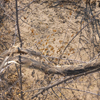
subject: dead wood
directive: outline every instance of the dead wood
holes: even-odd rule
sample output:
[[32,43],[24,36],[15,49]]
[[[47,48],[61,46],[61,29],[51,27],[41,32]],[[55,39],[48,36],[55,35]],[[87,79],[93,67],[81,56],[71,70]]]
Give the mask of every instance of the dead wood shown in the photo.
[[[7,65],[12,61],[17,62],[15,63],[20,64],[24,66],[25,68],[25,66],[30,68],[37,69],[47,74],[58,74],[66,76],[67,74],[67,76],[76,75],[83,73],[85,74],[90,73],[92,73],[100,70],[100,63],[99,61],[95,62],[87,63],[89,64],[77,65],[66,65],[59,67],[55,66],[57,65],[53,66],[51,65],[46,63],[46,62],[37,61],[32,58],[32,54],[33,56],[42,57],[42,55],[38,52],[28,49],[16,48],[12,49],[14,50],[8,50],[3,53],[2,53],[1,57],[6,57],[7,55],[11,55],[10,56],[6,62],[4,62],[6,63],[2,65],[6,66]],[[19,56],[14,56],[15,53],[20,53],[24,54],[31,55],[30,57],[24,56],[25,55]],[[20,57],[21,61],[20,63],[19,59]],[[1,68],[2,63],[0,66],[0,70]]]
[[41,53],[35,51],[30,49],[24,49],[17,47],[19,48],[10,48],[10,49],[3,52],[0,56],[0,57],[4,57],[18,53],[31,55],[32,57],[32,55],[37,57],[41,57]]

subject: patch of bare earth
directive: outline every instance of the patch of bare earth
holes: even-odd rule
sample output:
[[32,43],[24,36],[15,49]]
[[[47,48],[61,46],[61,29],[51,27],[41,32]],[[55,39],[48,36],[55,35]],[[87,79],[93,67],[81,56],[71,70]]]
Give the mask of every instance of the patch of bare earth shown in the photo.
[[[46,57],[41,59],[37,57],[32,57],[34,60],[39,61],[43,61],[53,66],[74,65],[88,63],[95,58],[96,59],[100,59],[96,56],[99,52],[98,47],[99,49],[99,35],[100,31],[99,26],[100,20],[100,16],[99,14],[96,18],[95,16],[95,21],[92,21],[95,15],[97,15],[100,10],[100,7],[91,4],[91,5],[86,4],[86,2],[79,0],[72,1],[70,0],[63,0],[63,2],[55,0],[49,0],[47,1],[41,0],[37,2],[34,2],[27,7],[24,8],[24,11],[22,8],[30,2],[32,1],[30,0],[21,0],[23,1],[18,0],[19,16],[19,22],[20,32],[23,44],[23,48],[33,49],[34,51],[39,52]],[[59,100],[57,99],[64,100],[99,100],[100,96],[95,95],[100,93],[100,81],[99,77],[100,77],[98,72],[97,72],[95,73],[94,73],[82,76],[63,83],[47,90],[43,93],[33,99],[34,100],[39,100],[37,99],[44,100]],[[54,83],[68,76],[54,75],[48,75],[39,70],[33,68],[29,68],[29,66],[25,65],[23,66],[22,67],[22,77],[23,95],[25,100],[32,100],[33,95],[39,91],[38,89],[42,87],[44,87]],[[7,0],[9,1],[5,4],[4,10],[6,11],[5,16],[8,18],[4,20],[3,19],[3,23],[0,28],[0,38],[1,52],[5,49],[7,49],[13,45],[14,43],[14,46],[19,47],[18,37],[19,36],[14,33],[16,33],[15,20],[15,1],[11,0]],[[9,66],[8,72],[6,71],[2,79],[3,81],[0,83],[1,87],[1,91],[0,91],[5,100],[19,100],[21,95],[20,92],[20,84],[18,79],[19,77],[18,75],[19,67],[14,65]],[[58,61],[58,59],[63,52],[62,60]],[[6,46],[2,41],[6,42],[8,48],[4,47]],[[10,90],[7,90],[7,88],[12,87]],[[66,48],[67,44],[69,46]]]

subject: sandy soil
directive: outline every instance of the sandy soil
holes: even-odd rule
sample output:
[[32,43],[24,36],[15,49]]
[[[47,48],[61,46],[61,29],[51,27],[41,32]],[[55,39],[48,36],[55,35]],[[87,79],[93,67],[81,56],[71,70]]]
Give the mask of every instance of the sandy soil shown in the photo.
[[[60,65],[79,64],[86,63],[93,59],[98,53],[99,52],[98,47],[99,49],[99,35],[100,31],[99,26],[99,21],[100,15],[95,18],[98,28],[96,25],[94,21],[90,23],[89,23],[96,14],[100,11],[100,7],[96,7],[91,1],[91,9],[90,6],[83,0],[84,1],[78,0],[74,1],[68,2],[61,2],[56,0],[52,0],[44,1],[46,0],[41,0],[31,4],[31,5],[27,7],[23,10],[19,10],[19,21],[20,31],[21,37],[23,41],[23,48],[29,48],[42,53],[45,57],[55,65]],[[99,88],[100,82],[98,73],[95,73],[91,75],[87,75],[74,80],[69,81],[68,83],[64,83],[58,86],[60,87],[71,88],[79,90],[82,90],[83,92],[76,91],[68,89],[59,88],[59,89],[56,87],[45,92],[43,96],[42,93],[36,100],[40,98],[44,100],[52,100],[50,99],[56,100],[60,99],[61,100],[66,100],[66,98],[69,100],[99,100],[100,98],[99,96],[93,95],[89,93],[84,92],[84,91],[88,91],[92,92],[96,94],[100,92]],[[38,88],[46,86],[51,83],[54,83],[55,79],[56,81],[59,79],[64,77],[57,75],[52,76],[46,75],[42,72],[35,69],[30,69],[26,66],[22,67],[23,81],[23,90],[25,94],[24,95],[25,100],[31,100],[31,98],[33,94],[38,92],[37,90],[34,92],[25,92],[31,89]],[[5,6],[6,14],[4,19],[3,20],[3,24],[0,28],[0,30],[2,33],[0,43],[1,41],[6,39],[8,41],[9,38],[9,43],[7,43],[8,48],[15,42],[15,46],[19,46],[18,38],[17,36],[15,40],[15,22],[14,24],[15,16],[14,1],[9,0],[9,2],[7,2]],[[70,62],[67,60],[61,60],[59,64],[57,59],[48,59],[48,56],[56,57],[60,57],[61,53],[64,53],[63,54],[62,58],[69,59],[73,60]],[[19,9],[23,8],[27,4],[32,1],[30,0],[21,0],[23,1],[18,1]],[[16,74],[12,72],[9,76],[10,83],[14,83],[18,77],[16,71]],[[20,95],[15,93],[18,93],[15,91],[20,91],[18,87],[16,85],[13,90],[14,92],[11,94],[15,95],[15,99],[18,100]],[[72,42],[70,44],[65,51],[64,50],[70,41]],[[86,25],[87,25],[79,34],[78,32]],[[42,59],[41,61],[45,61],[45,62],[49,63],[46,59]],[[5,48],[6,49],[3,45],[1,50],[2,52]],[[8,19],[8,13],[12,17]],[[34,57],[35,60],[40,60],[40,59]],[[7,97],[11,99],[11,98],[12,97],[8,96]],[[99,79],[96,82],[95,79]],[[15,71],[15,67],[14,69],[10,68]],[[55,91],[56,93],[52,92]]]

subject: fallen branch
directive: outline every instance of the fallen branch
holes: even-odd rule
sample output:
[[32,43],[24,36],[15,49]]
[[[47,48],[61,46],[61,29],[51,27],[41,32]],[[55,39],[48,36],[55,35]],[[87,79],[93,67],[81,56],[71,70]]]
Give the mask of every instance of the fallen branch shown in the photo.
[[[5,61],[5,66],[8,64],[12,63],[12,61],[16,62],[17,64],[21,64],[25,66],[30,68],[37,69],[47,74],[58,74],[66,76],[67,74],[67,76],[76,75],[83,73],[85,74],[88,73],[92,73],[100,70],[100,64],[99,60],[98,62],[92,62],[87,64],[79,65],[64,65],[59,67],[55,65],[56,66],[53,66],[49,64],[45,63],[47,62],[42,62],[34,60],[31,56],[30,58],[26,56],[20,56],[21,58],[21,62],[19,62],[19,56],[14,56],[16,57],[9,57],[7,61],[6,63]],[[14,49],[11,51],[9,50],[3,53],[5,55],[3,56],[8,55],[14,55],[14,53],[18,53],[27,54],[32,56],[32,55],[34,56],[41,57],[43,56],[39,53],[32,50],[17,48],[15,49]]]
[[[80,65],[67,65],[59,67],[55,66],[52,66],[44,62],[40,62],[35,60],[34,59],[21,56],[21,62],[22,66],[24,66],[25,68],[25,66],[30,68],[37,69],[47,74],[58,74],[66,76],[66,75],[69,76],[73,75],[77,75],[81,73],[85,73],[83,74],[87,73],[90,73],[95,72],[100,70],[100,62],[99,61],[94,63],[94,62],[88,64]],[[14,61],[20,64],[19,59],[18,61],[19,56],[17,56],[15,57],[9,58],[8,61],[9,59],[8,63],[12,61]]]

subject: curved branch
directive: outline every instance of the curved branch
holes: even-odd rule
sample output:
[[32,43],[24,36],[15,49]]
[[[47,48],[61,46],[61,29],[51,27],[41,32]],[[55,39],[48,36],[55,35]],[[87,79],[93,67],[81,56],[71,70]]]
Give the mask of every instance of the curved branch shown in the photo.
[[[20,56],[21,58],[21,62],[19,62],[19,56],[14,56],[16,57],[9,57],[9,59],[5,62],[7,65],[7,62],[9,62],[8,65],[11,61],[16,61],[18,63],[30,68],[34,68],[44,72],[44,73],[49,74],[58,74],[66,76],[66,75],[69,76],[73,75],[77,75],[81,73],[85,73],[84,74],[88,73],[92,73],[100,70],[100,64],[99,60],[98,62],[92,62],[87,64],[79,65],[65,65],[60,67],[56,66],[53,66],[44,62],[40,62],[33,59],[31,58],[33,57],[29,58],[26,56]],[[19,48],[15,48],[11,50],[10,49],[4,52],[1,56],[6,57],[4,56],[10,55],[14,55],[16,53],[26,54],[35,56],[40,57],[42,57],[42,55],[38,52],[32,50]]]
[[[100,62],[99,61],[97,62],[92,62],[88,64],[78,65],[66,65],[59,67],[55,66],[51,66],[51,65],[44,62],[40,62],[35,60],[34,59],[21,56],[21,64],[27,67],[37,69],[47,74],[58,74],[66,76],[67,75],[68,76],[77,75],[82,73],[87,74],[88,73],[92,73],[100,70]],[[7,60],[11,61],[13,61],[11,60],[18,62],[16,63],[20,63],[18,59],[20,57],[18,56],[10,58]]]

